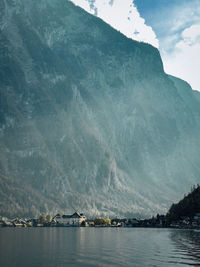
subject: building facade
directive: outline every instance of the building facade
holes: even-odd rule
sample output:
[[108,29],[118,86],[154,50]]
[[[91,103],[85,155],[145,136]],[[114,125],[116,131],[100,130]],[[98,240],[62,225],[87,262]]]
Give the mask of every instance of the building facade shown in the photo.
[[85,221],[86,221],[86,217],[84,215],[77,212],[73,213],[75,214],[69,215],[64,215],[58,214],[53,218],[54,222],[60,225],[65,226],[78,226]]

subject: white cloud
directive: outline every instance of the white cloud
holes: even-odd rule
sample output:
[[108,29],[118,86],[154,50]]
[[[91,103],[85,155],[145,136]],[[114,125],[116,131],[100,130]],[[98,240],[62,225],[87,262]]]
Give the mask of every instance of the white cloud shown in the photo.
[[172,14],[172,17],[170,18],[172,26],[170,30],[173,31],[178,31],[182,28],[183,29],[199,22],[200,9],[199,0],[193,1],[195,0],[191,1],[189,1],[185,4],[176,6],[171,14]]
[[197,42],[200,42],[200,24],[196,24],[198,25],[193,25],[190,27],[185,29],[182,33],[183,41],[176,45],[181,48],[182,47],[181,44],[185,46],[185,45],[187,46],[191,46],[197,44]]
[[150,26],[147,26],[144,19],[140,15],[137,9],[134,5],[132,0],[75,0],[71,0],[74,4],[78,5],[83,8],[88,12],[95,14],[116,29],[128,37],[138,41],[141,41],[149,43],[158,48],[159,44],[158,39],[157,40],[156,35]]
[[153,23],[157,36],[159,40],[159,46],[161,54],[163,60],[164,68],[166,72],[187,81],[191,85],[193,89],[200,91],[200,77],[199,73],[200,65],[200,35],[200,7],[199,0],[192,0],[188,1],[182,1],[179,3],[178,1],[173,5],[168,8],[167,7],[157,11],[156,15],[154,16]]
[[200,65],[200,24],[195,24],[183,30],[181,34],[181,39],[176,42],[174,50],[172,53],[167,53],[163,55],[164,67],[166,72],[179,77],[189,82],[193,89],[200,91],[200,79],[199,75]]
[[92,13],[91,12],[89,1],[85,0],[69,0],[72,2],[76,5],[80,6],[82,8],[88,12]]

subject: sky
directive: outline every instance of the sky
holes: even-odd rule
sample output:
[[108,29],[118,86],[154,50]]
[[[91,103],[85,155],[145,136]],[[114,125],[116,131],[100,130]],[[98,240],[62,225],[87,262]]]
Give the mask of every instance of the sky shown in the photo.
[[134,2],[141,16],[145,18],[145,23],[151,26],[159,41],[159,49],[163,60],[165,71],[168,73],[181,78],[187,81],[191,85],[194,90],[200,90],[200,0],[135,0]]
[[87,11],[99,17],[116,29],[120,31],[128,37],[138,41],[141,41],[149,43],[158,48],[161,54],[164,66],[165,72],[180,78],[188,82],[194,90],[200,90],[200,0],[117,0],[70,0],[73,2],[83,8]]

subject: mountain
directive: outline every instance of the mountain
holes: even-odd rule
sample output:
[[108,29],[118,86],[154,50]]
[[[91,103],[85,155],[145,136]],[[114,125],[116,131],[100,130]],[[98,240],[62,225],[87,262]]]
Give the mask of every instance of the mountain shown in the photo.
[[198,184],[197,187],[192,188],[191,192],[188,194],[184,196],[184,198],[177,203],[172,205],[169,210],[167,216],[170,220],[174,220],[181,219],[181,217],[186,216],[192,218],[196,215],[194,214],[200,213],[200,187]]
[[29,0],[5,0],[0,3],[0,166],[0,214],[6,216],[35,216],[41,213],[71,212],[77,209],[88,216],[103,215],[118,216],[135,215],[146,216],[167,211],[172,202],[177,201],[189,185],[198,183],[200,176],[199,160],[200,130],[200,98],[198,92],[194,92],[188,84],[181,80],[164,73],[162,61],[158,50],[150,45],[133,41],[115,30],[98,18],[93,16],[66,0],[43,0],[34,2]]

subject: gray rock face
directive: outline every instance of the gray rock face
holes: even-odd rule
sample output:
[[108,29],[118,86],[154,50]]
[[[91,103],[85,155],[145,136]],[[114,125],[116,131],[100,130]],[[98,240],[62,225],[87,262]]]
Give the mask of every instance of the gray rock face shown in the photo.
[[75,209],[90,215],[147,215],[166,211],[171,203],[177,200],[194,184],[200,181],[200,137],[200,100],[199,93],[193,91],[187,83],[164,73],[161,59],[158,50],[149,45],[128,39],[96,17],[90,15],[66,0],[43,0],[39,1],[21,0],[5,0],[0,2],[0,179],[0,214],[8,216],[21,215],[25,216],[36,215],[40,213],[71,212]]

